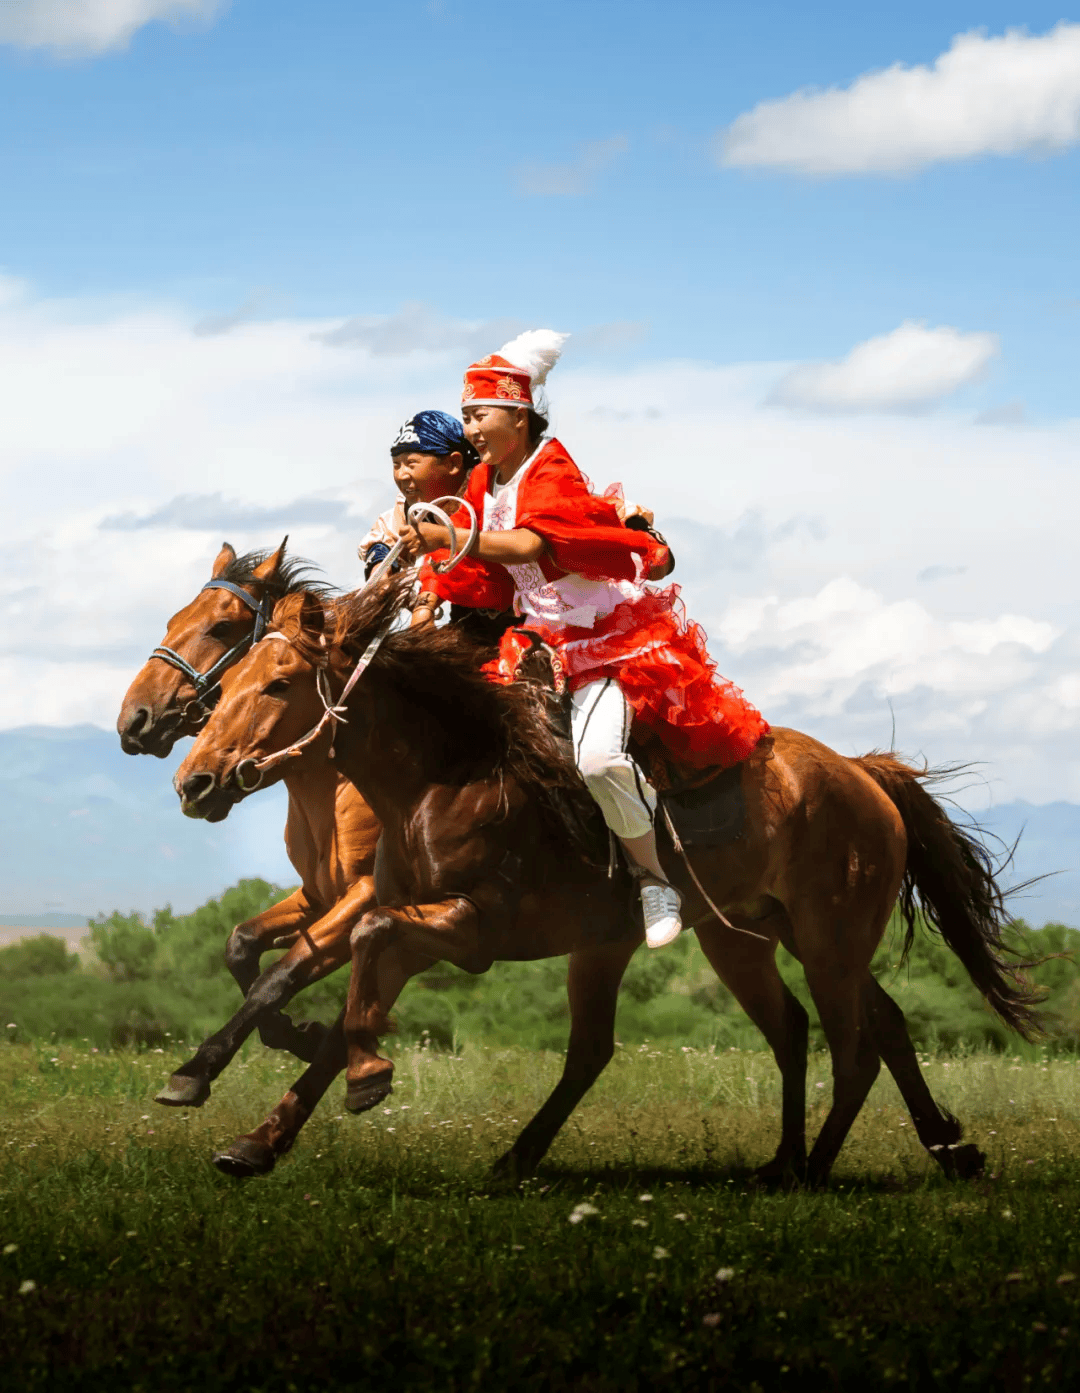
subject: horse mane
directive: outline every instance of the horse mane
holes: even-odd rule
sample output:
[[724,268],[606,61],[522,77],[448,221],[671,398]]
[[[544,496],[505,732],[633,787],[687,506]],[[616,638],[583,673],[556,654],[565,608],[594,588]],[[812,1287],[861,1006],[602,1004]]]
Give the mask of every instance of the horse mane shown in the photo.
[[[383,640],[369,669],[391,687],[395,700],[419,708],[426,734],[451,764],[511,776],[537,798],[544,820],[590,859],[602,859],[608,850],[595,805],[578,772],[569,743],[560,738],[550,722],[543,690],[527,680],[506,684],[490,681],[480,669],[490,651],[453,624],[440,628],[423,626],[391,632]],[[412,576],[403,575],[337,598],[325,611],[329,628],[327,637],[335,665],[345,670],[395,617],[412,586]]]
[[274,549],[252,551],[235,557],[228,562],[217,578],[243,587],[262,583],[269,598],[275,603],[288,595],[306,592],[326,601],[336,593],[332,585],[317,578],[318,567],[303,557],[284,556],[274,576],[268,581],[256,578],[254,572],[274,553]]

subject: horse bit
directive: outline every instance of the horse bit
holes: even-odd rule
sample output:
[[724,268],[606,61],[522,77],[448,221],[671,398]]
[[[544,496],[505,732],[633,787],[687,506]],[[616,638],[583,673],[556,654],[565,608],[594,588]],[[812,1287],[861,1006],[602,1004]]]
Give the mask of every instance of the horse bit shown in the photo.
[[206,723],[220,695],[220,679],[224,672],[265,635],[268,626],[270,606],[268,593],[259,601],[241,587],[229,581],[214,579],[203,586],[202,591],[219,589],[227,591],[242,601],[254,614],[253,630],[219,658],[209,669],[201,673],[177,652],[165,646],[156,647],[150,656],[158,658],[180,671],[194,687],[196,697],[184,705],[180,713],[181,719],[197,729]]

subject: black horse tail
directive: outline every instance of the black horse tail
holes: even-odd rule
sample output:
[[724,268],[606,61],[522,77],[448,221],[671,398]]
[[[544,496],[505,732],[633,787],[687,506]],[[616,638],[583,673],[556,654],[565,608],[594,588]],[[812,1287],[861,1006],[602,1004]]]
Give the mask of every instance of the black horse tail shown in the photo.
[[896,806],[904,825],[908,842],[907,861],[898,904],[906,929],[903,959],[911,951],[919,915],[959,958],[977,988],[998,1017],[1028,1040],[1044,1032],[1036,1007],[1041,995],[1026,974],[1035,963],[1023,959],[1006,941],[1005,932],[1012,922],[996,877],[1000,870],[975,829],[968,830],[956,824],[924,785],[949,776],[956,770],[915,769],[889,753],[871,753],[852,761],[873,779]]

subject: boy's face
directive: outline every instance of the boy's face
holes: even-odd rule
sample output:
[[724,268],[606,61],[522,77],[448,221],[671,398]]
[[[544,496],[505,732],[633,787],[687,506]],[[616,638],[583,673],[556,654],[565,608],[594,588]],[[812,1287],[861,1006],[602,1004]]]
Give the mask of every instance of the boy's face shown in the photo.
[[418,502],[430,502],[440,497],[457,494],[464,479],[463,456],[458,452],[443,456],[417,452],[397,453],[392,456],[393,476],[396,485],[404,497],[406,507]]

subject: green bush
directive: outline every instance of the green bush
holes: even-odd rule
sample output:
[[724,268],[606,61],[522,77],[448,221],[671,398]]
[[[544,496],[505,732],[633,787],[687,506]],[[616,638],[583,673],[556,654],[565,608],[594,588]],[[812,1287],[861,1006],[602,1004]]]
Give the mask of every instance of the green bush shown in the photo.
[[[100,1047],[123,1044],[157,1045],[169,1036],[195,1042],[221,1025],[240,1005],[240,994],[224,966],[223,947],[234,925],[257,914],[289,892],[263,881],[245,880],[186,916],[165,907],[149,919],[118,913],[92,921],[89,934],[96,960],[81,966],[60,940],[43,936],[0,950],[0,1018],[16,1024],[18,1037],[85,1039]],[[441,963],[409,982],[392,1013],[399,1039],[453,1049],[468,1041],[495,1045],[564,1050],[569,1030],[565,959],[499,964],[478,977]],[[716,976],[691,933],[659,953],[639,948],[624,977],[616,1023],[617,1038],[629,1046],[644,1042],[744,1048],[765,1047],[761,1037]],[[1016,1039],[986,1008],[958,959],[933,935],[921,929],[909,958],[901,965],[902,935],[896,918],[872,966],[877,976],[905,1013],[914,1043],[921,1049],[1016,1048]],[[1033,974],[1046,993],[1045,1012],[1052,1050],[1080,1047],[1080,931],[1055,924],[1033,933],[1020,925],[1014,941],[1024,955],[1044,959]],[[296,1019],[332,1020],[342,1004],[347,973],[345,969],[295,998],[289,1010]],[[782,949],[778,955],[781,974],[810,1012],[813,1045],[825,1044],[799,964]]]
[[51,935],[43,934],[0,948],[0,979],[12,981],[43,976],[53,976],[67,974],[77,969],[80,963],[77,955],[70,953],[63,939]]

